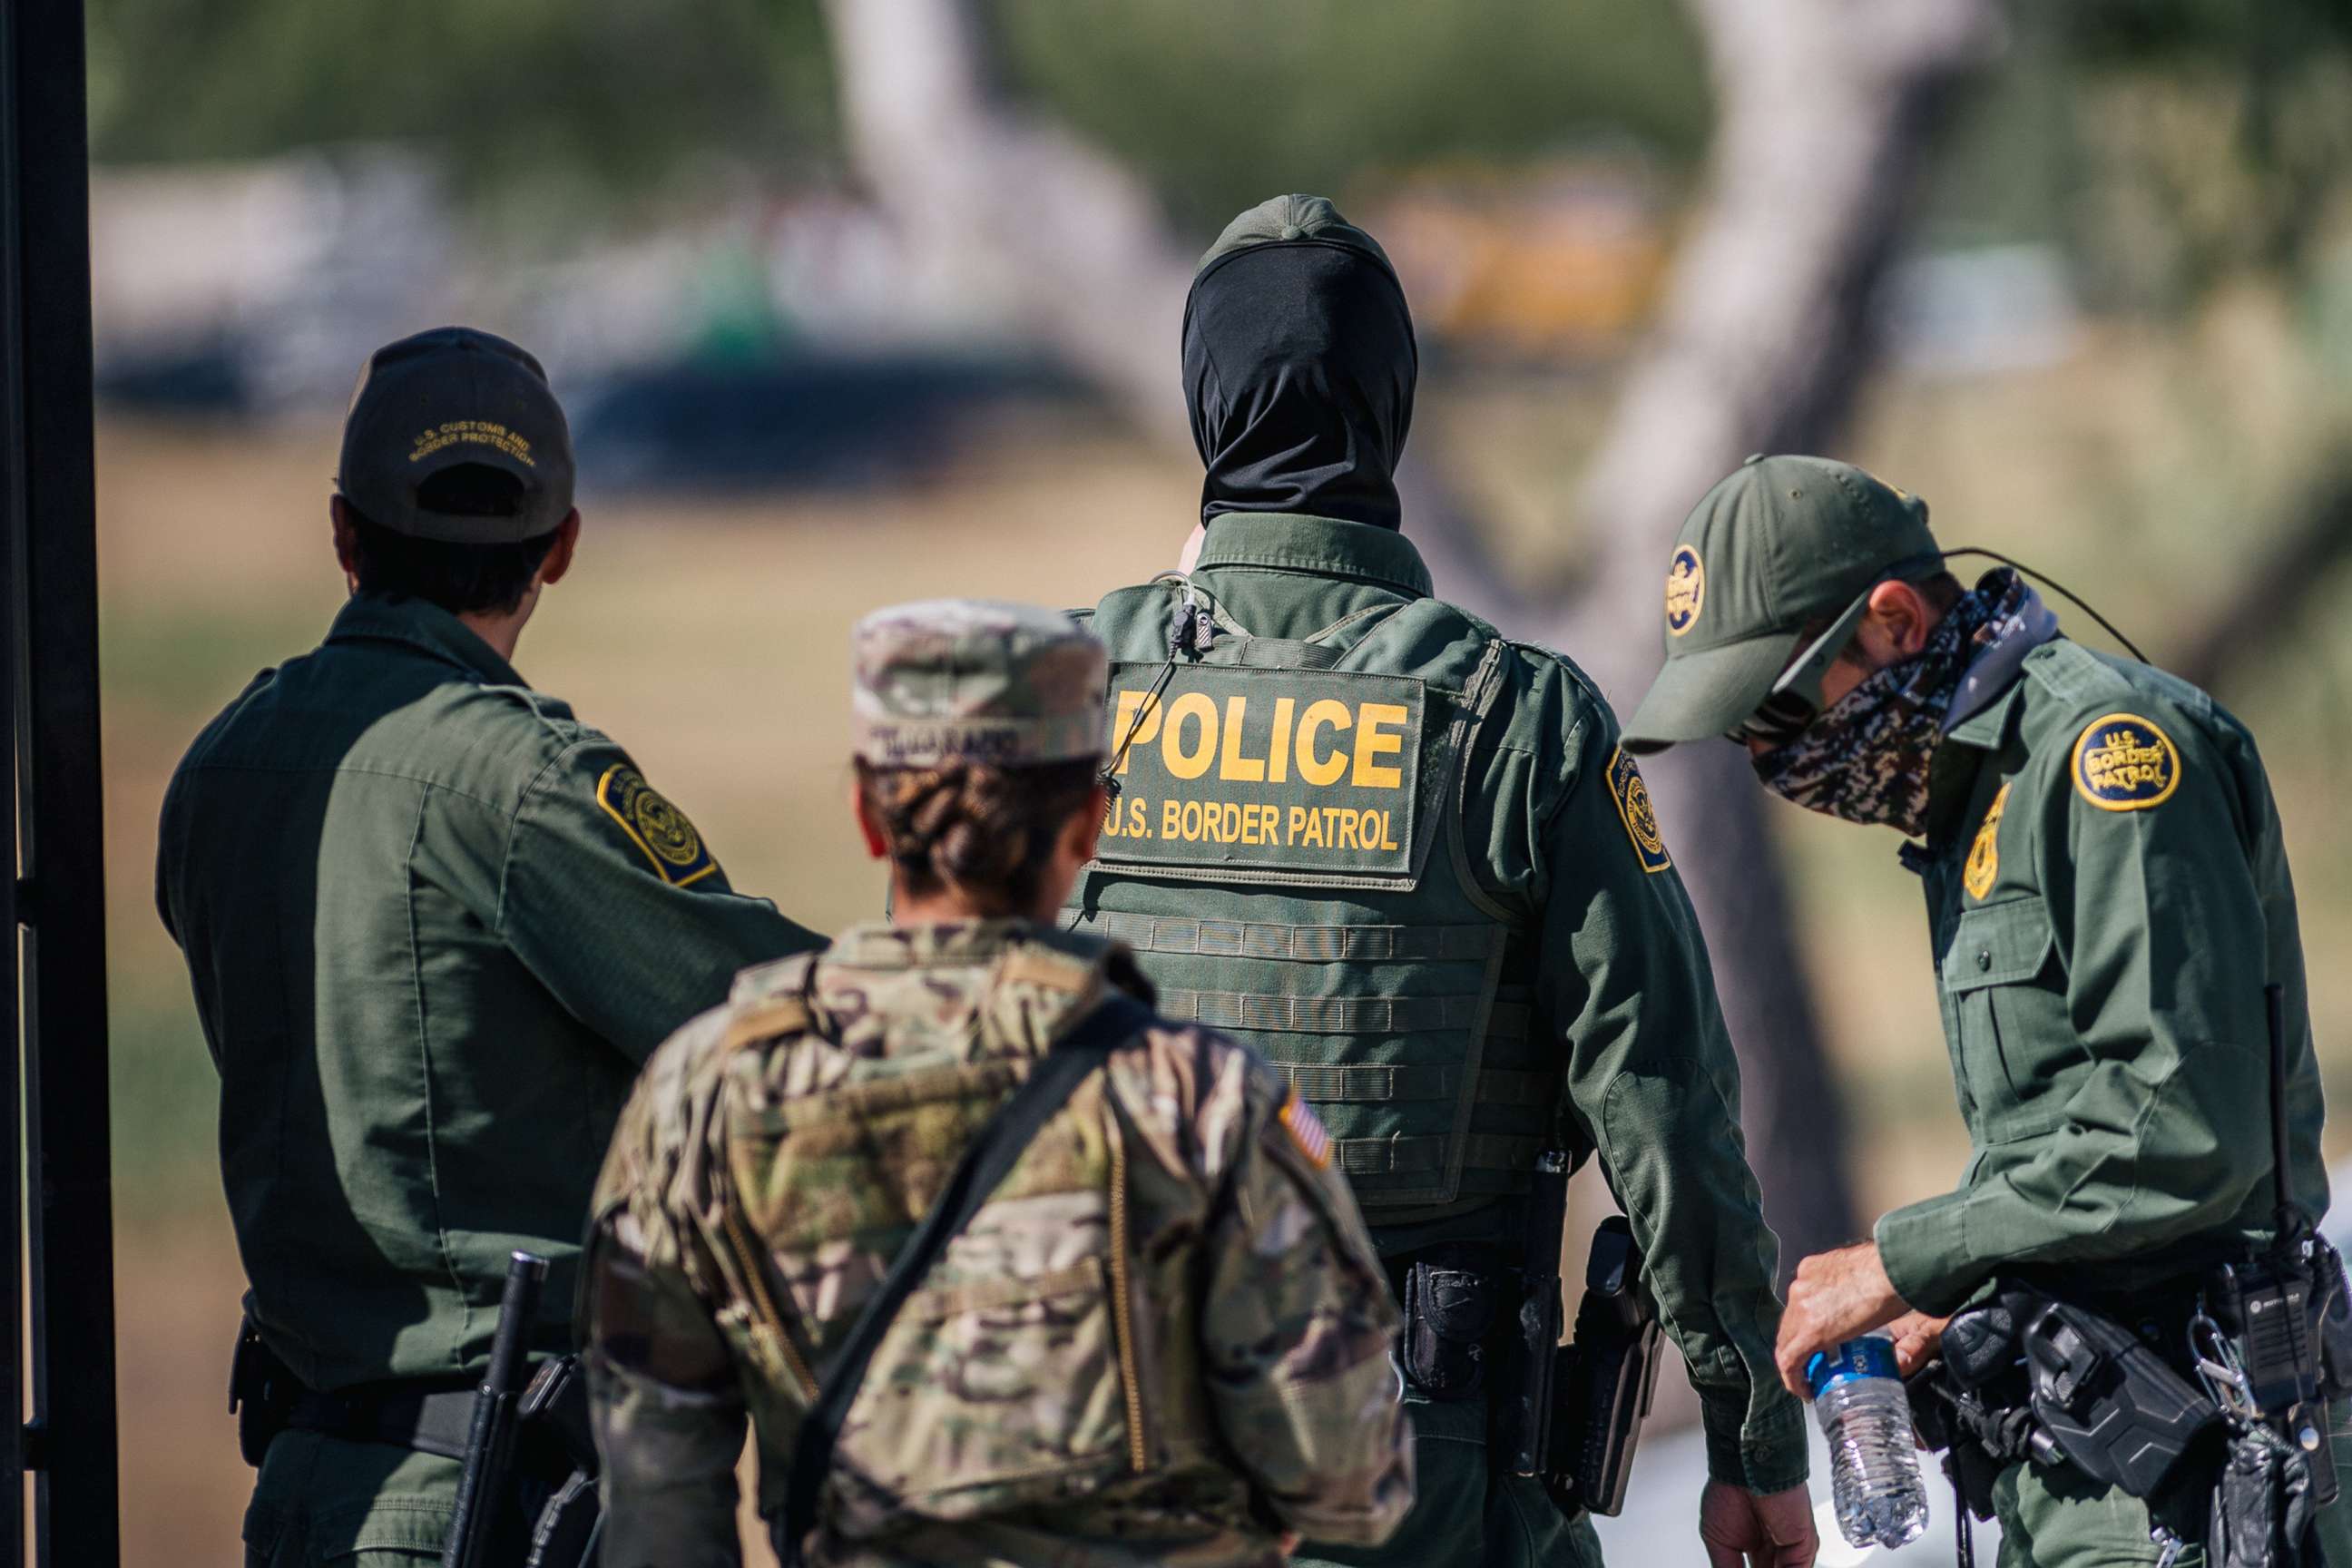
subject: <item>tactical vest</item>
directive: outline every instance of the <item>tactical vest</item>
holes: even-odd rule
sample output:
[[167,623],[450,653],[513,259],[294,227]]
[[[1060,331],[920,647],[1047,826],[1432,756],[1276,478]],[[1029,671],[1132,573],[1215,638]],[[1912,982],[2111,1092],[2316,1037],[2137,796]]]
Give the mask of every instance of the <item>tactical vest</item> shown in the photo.
[[[1052,1504],[1068,1508],[1113,1485],[1142,1487],[1207,1445],[1192,1349],[1158,1323],[1164,1280],[1142,1278],[1127,1199],[1130,1141],[1097,1073],[1048,1121],[968,1226],[950,1242],[886,1335],[848,1414],[837,1450],[862,1484],[834,1483],[833,1523],[849,1539]],[[749,1380],[762,1448],[761,1510],[774,1523],[782,1508],[792,1440],[815,1394],[821,1368],[961,1152],[1026,1070],[1021,1056],[991,1049],[992,1010],[981,1007],[977,1057],[811,1089],[792,1085],[794,1047],[834,1033],[812,983],[821,956],[803,955],[745,972],[738,980],[722,1050],[730,1058],[711,1256],[733,1304],[719,1315],[758,1375]],[[1028,947],[1003,962],[996,980],[1081,994],[1097,982],[1097,965],[1066,954]]]
[[1492,628],[1433,598],[1360,611],[1302,640],[1257,637],[1203,598],[1196,614],[1214,629],[1171,658],[1169,628],[1186,584],[1173,576],[1105,599],[1092,624],[1111,650],[1111,738],[1118,791],[1069,916],[1074,926],[1127,942],[1156,984],[1163,1015],[1211,1026],[1255,1046],[1320,1113],[1368,1220],[1391,1226],[1444,1205],[1524,1191],[1558,1100],[1557,1056],[1532,1038],[1525,920],[1477,887],[1463,837],[1466,760],[1503,681],[1507,647]]

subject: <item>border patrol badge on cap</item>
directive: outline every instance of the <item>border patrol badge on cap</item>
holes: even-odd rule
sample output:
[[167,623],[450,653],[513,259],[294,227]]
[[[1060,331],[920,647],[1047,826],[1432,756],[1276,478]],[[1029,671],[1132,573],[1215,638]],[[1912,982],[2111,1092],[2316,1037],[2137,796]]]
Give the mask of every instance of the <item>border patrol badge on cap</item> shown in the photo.
[[1027,605],[969,599],[939,599],[888,607],[864,617],[853,631],[855,747],[858,758],[879,767],[1024,766],[1101,757],[1106,751],[1108,658],[1101,641],[1065,614]]
[[1623,727],[1622,746],[1634,755],[1727,734],[1754,713],[1808,652],[1808,641],[1825,661],[1843,647],[1874,584],[1889,577],[1916,582],[1942,570],[1942,556],[1927,526],[1927,504],[1848,464],[1800,453],[1753,457],[1711,488],[1684,521],[1668,559],[1663,608],[1664,666]]
[[1687,633],[1696,622],[1704,603],[1706,581],[1704,563],[1696,549],[1688,544],[1678,545],[1671,558],[1665,590],[1665,624],[1670,636],[1679,637]]
[[[574,461],[566,419],[538,359],[502,337],[466,327],[442,327],[389,343],[370,356],[347,410],[337,478],[338,491],[368,521],[394,532],[445,542],[489,546],[538,538],[558,528],[572,510]],[[491,513],[453,509],[434,494],[431,481],[446,471],[466,467],[493,470],[514,490],[512,506]]]
[[2181,764],[2178,750],[2164,731],[2151,721],[2129,712],[2116,712],[2096,720],[2083,731],[2072,752],[2072,773],[2076,790],[2086,802],[2103,810],[2121,812],[2147,809],[2164,803],[2179,786]]

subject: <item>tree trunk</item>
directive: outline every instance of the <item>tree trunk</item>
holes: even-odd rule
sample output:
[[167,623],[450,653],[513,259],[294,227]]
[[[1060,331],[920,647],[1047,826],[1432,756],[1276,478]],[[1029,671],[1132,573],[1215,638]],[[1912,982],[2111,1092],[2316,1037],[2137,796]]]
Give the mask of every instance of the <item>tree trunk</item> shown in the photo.
[[1193,253],[1179,243],[1147,187],[1108,156],[1009,103],[997,88],[984,30],[968,0],[824,0],[851,157],[877,203],[905,232],[917,252],[943,266],[1012,321],[1108,393],[1138,424],[1161,440],[1191,443],[1177,368],[1180,326]]
[[[1819,449],[1834,442],[1873,356],[1867,308],[1895,243],[1941,89],[1988,51],[1998,32],[1992,0],[1692,0],[1707,41],[1719,114],[1704,197],[1678,257],[1661,318],[1634,364],[1580,497],[1595,528],[1599,563],[1589,590],[1568,606],[1527,604],[1425,452],[1402,474],[1414,535],[1448,596],[1571,652],[1622,710],[1640,694],[1659,659],[1663,566],[1671,537],[1689,506],[1749,449]],[[969,0],[826,0],[853,157],[879,200],[919,246],[943,258],[1164,438],[1187,438],[1176,374],[1177,332],[1193,247],[1179,244],[1141,185],[1101,153],[1007,103],[993,87],[983,36]],[[1743,1059],[1748,1148],[1783,1245],[1783,1266],[1853,1233],[1839,1119],[1779,860],[1743,760],[1727,746],[1696,746],[1662,758],[1653,786],[1707,935],[1727,1019]]]
[[2227,679],[2235,669],[2289,637],[2310,601],[2332,581],[2332,571],[2352,550],[2352,463],[2338,463],[2305,489],[2288,522],[2272,531],[2273,542],[2217,610],[2178,640],[2182,651],[2167,665],[2182,678],[2208,689]]
[[[1870,311],[1947,88],[1989,54],[2000,33],[1992,0],[1907,0],[1896,6],[1834,0],[1696,0],[1716,88],[1717,120],[1704,192],[1670,276],[1663,309],[1632,369],[1582,487],[1582,513],[1601,522],[1592,589],[1564,621],[1562,638],[1624,713],[1662,662],[1663,575],[1673,536],[1694,502],[1750,452],[1824,450],[1836,444],[1875,353]],[[1707,935],[1727,1019],[1741,1053],[1748,1147],[1789,1269],[1799,1256],[1852,1238],[1855,1226],[1844,1166],[1843,1122],[1792,923],[1784,873],[1744,757],[1727,744],[1679,747],[1646,767],[1659,812]]]

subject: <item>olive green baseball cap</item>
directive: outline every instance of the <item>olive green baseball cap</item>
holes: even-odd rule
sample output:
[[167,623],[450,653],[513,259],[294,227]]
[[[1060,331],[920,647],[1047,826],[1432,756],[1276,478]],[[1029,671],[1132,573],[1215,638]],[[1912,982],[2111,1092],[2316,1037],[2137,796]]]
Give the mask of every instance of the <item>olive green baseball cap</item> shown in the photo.
[[[560,526],[573,507],[574,459],[565,416],[537,358],[508,340],[472,328],[448,326],[420,332],[376,350],[362,371],[346,415],[336,486],[347,501],[370,521],[399,533],[446,542],[490,546],[536,538]],[[521,487],[514,506],[488,515],[436,508],[425,482],[437,474],[467,464],[509,473]]]
[[1685,520],[1669,557],[1664,600],[1664,666],[1624,727],[1623,749],[1637,755],[1730,732],[1777,690],[1812,677],[1845,647],[1866,607],[1868,592],[1883,580],[1922,580],[1942,569],[1942,554],[1928,528],[1927,504],[1852,465],[1813,456],[1758,455],[1712,488]]

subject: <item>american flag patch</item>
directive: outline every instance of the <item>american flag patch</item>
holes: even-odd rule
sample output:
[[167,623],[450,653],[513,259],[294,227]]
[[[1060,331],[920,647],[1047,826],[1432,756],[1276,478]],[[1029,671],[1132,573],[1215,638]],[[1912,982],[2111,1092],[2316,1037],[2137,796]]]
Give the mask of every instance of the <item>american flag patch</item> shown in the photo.
[[1278,1113],[1278,1120],[1295,1144],[1317,1170],[1326,1168],[1331,1161],[1332,1146],[1329,1135],[1310,1106],[1293,1092],[1286,1100]]

